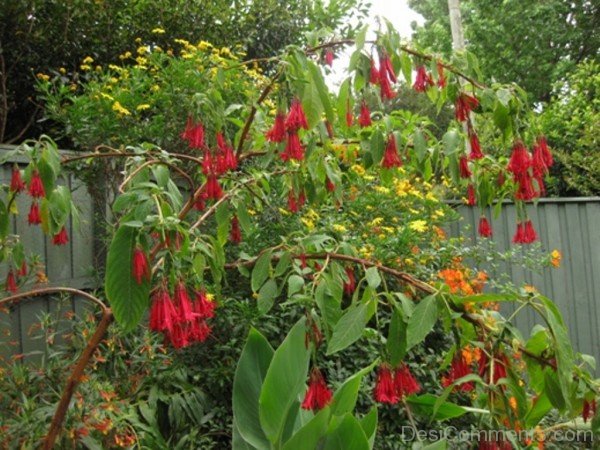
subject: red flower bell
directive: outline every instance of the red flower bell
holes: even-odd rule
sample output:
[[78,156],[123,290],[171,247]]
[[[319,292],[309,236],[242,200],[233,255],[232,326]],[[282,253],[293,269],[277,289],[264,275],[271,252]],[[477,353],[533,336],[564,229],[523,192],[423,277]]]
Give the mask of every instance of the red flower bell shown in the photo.
[[594,417],[596,413],[596,400],[594,399],[590,401],[584,400],[582,413],[582,417],[585,424],[592,417]]
[[461,93],[458,97],[455,104],[455,118],[461,122],[463,122],[468,119],[470,112],[474,109],[478,107],[479,103],[476,97],[470,95],[465,93]]
[[392,372],[388,364],[384,364],[379,367],[374,393],[375,401],[382,403],[394,404],[398,402],[399,398],[394,382]]
[[21,177],[21,173],[16,163],[13,167],[11,177],[10,187],[10,191],[15,192],[20,192],[24,190],[25,188],[25,184]]
[[184,130],[181,135],[182,139],[188,142],[189,147],[193,149],[205,149],[205,131],[203,126],[201,122],[195,123],[191,117],[188,117],[185,129]]
[[285,122],[285,117],[284,112],[278,111],[273,125],[271,129],[266,133],[266,139],[270,142],[274,142],[279,143],[284,141],[286,137]]
[[53,237],[52,243],[55,245],[65,245],[67,244],[69,240],[67,232],[65,227],[63,226],[61,230],[55,235]]
[[322,409],[328,405],[331,401],[333,396],[332,391],[329,389],[323,376],[318,368],[314,367],[311,371],[308,388],[301,406],[303,409],[317,411]]
[[481,237],[485,237],[487,238],[492,237],[492,230],[491,226],[489,222],[485,216],[482,216],[479,221],[478,229],[478,233]]
[[411,373],[409,368],[406,364],[402,364],[395,369],[394,378],[394,382],[397,394],[400,397],[411,395],[417,393],[421,390],[421,386]]
[[134,249],[132,260],[132,274],[137,284],[142,284],[144,279],[150,281],[151,277],[150,268],[148,262],[147,257],[144,251],[139,246]]
[[157,290],[153,296],[152,304],[150,310],[149,327],[154,331],[162,332],[163,331],[172,331],[175,323],[178,319],[177,315],[177,311],[166,288],[162,287]]
[[328,66],[332,67],[335,56],[333,50],[330,48],[329,48],[325,51],[324,58],[325,62]]
[[469,184],[467,188],[467,205],[470,206],[475,206],[476,204],[476,198],[475,189],[473,185],[474,184]]
[[469,159],[474,160],[478,159],[482,159],[484,156],[481,150],[481,147],[479,139],[477,135],[473,130],[469,128],[469,139],[471,150],[469,155]]
[[37,170],[34,170],[31,177],[28,190],[30,195],[35,198],[45,197],[45,191],[43,183],[39,173]]
[[371,126],[372,122],[371,117],[371,113],[365,101],[362,101],[360,111],[358,122],[361,128]]
[[387,169],[402,166],[402,162],[399,157],[395,137],[393,133],[389,134],[384,155],[382,162],[382,166]]
[[461,178],[467,179],[471,177],[472,173],[469,168],[468,162],[468,158],[464,155],[460,157],[459,162],[459,173]]
[[16,293],[18,290],[18,285],[17,287],[16,277],[13,270],[11,268],[8,273],[5,284],[5,288],[7,292]]
[[192,303],[190,299],[185,285],[183,281],[179,281],[175,287],[174,293],[174,297],[175,307],[177,311],[177,318],[176,323],[180,323],[191,322],[195,316],[193,310]]
[[[463,377],[472,373],[471,369],[467,363],[461,352],[457,352],[454,357],[452,361],[450,369],[447,374],[447,376],[442,377],[442,386],[447,387]],[[458,389],[464,392],[468,392],[474,390],[474,384],[471,382],[467,382],[465,383],[461,383]]]
[[419,66],[417,69],[416,79],[413,85],[413,89],[418,92],[426,92],[427,88],[432,86],[435,84],[430,74],[426,70],[425,66]]
[[31,225],[36,225],[41,223],[41,218],[40,211],[38,203],[34,200],[31,205],[30,210],[28,216],[28,224]]
[[355,278],[354,271],[352,267],[346,266],[345,271],[347,279],[348,280],[344,281],[343,288],[345,294],[349,296],[351,296],[354,292],[356,288],[356,282]]
[[302,128],[308,130],[308,125],[307,120],[301,103],[299,99],[295,98],[292,102],[288,115],[285,121],[285,127],[288,132],[296,131]]
[[231,242],[237,245],[237,244],[241,243],[242,239],[241,231],[238,218],[234,215],[231,220],[231,224],[230,237]]

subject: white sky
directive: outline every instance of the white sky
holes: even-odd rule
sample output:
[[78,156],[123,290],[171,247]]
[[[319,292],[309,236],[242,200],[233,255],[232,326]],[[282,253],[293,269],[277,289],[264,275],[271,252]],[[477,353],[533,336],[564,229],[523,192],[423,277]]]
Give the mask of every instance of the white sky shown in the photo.
[[[370,14],[367,20],[370,31],[367,36],[367,39],[374,39],[374,31],[377,27],[377,17],[384,17],[390,21],[399,32],[402,38],[409,39],[412,33],[411,24],[412,21],[422,24],[424,20],[422,16],[409,8],[406,0],[370,0],[372,5]],[[331,86],[339,85],[347,75],[344,69],[349,63],[350,50],[341,54],[337,54],[333,66],[333,70],[327,77],[327,83]]]

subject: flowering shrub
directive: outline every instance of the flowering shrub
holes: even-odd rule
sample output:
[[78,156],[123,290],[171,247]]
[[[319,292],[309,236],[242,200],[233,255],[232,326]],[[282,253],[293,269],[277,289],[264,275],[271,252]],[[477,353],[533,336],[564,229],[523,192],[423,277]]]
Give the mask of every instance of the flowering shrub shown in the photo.
[[[534,291],[507,288],[498,293],[482,292],[488,275],[468,267],[446,240],[441,226],[455,214],[439,201],[448,192],[458,192],[469,205],[483,209],[499,198],[513,197],[518,207],[514,245],[531,244],[537,235],[523,205],[543,193],[543,178],[553,161],[543,138],[528,126],[521,92],[513,87],[484,87],[471,77],[473,61],[457,61],[459,69],[401,44],[397,33],[390,29],[366,43],[364,28],[353,41],[327,41],[315,34],[308,50],[291,47],[278,59],[271,79],[248,71],[249,63],[202,43],[196,46],[186,43],[178,57],[140,46],[137,66],[113,81],[118,68],[101,69],[71,95],[58,80],[41,81],[52,114],[71,126],[77,143],[97,146],[95,152],[59,162],[54,144],[46,140],[17,149],[32,159],[24,174],[34,203],[41,197],[41,225],[59,244],[65,244],[62,231],[71,207],[67,193],[54,182],[65,165],[109,156],[122,161],[122,176],[112,208],[117,222],[108,253],[104,288],[115,318],[124,331],[134,331],[149,310],[149,328],[162,336],[168,348],[181,349],[208,341],[216,317],[228,313],[222,302],[227,286],[246,276],[259,314],[269,314],[278,300],[301,316],[276,350],[256,328],[250,331],[233,380],[233,447],[244,448],[372,448],[377,435],[378,407],[355,412],[362,381],[377,366],[373,391],[375,402],[402,409],[408,423],[416,430],[415,415],[442,421],[474,413],[484,429],[531,430],[554,408],[570,419],[582,413],[586,422],[594,415],[598,386],[587,369],[591,358],[574,354],[561,315],[551,300]],[[438,105],[453,104],[456,118],[439,142],[422,118],[400,110],[384,115],[384,104],[395,97],[399,76]],[[453,340],[438,368],[436,392],[426,392],[411,359],[438,324]],[[368,366],[343,380],[332,380],[324,369],[326,363],[359,342],[366,342],[377,350]],[[347,78],[336,95],[328,91],[319,62],[336,63],[326,51],[348,44],[355,45]],[[477,134],[477,116],[491,117],[510,150],[510,158],[498,159],[488,154]],[[545,322],[526,338],[511,325],[513,317],[531,307]],[[6,288],[20,288],[13,271],[23,264],[17,241],[4,230],[4,257],[11,266],[14,280]],[[539,435],[479,442],[480,446],[534,446],[544,440]],[[497,312],[499,302],[515,302],[517,311],[507,319]],[[6,187],[5,218],[19,189]],[[488,239],[494,234],[482,212],[479,233]],[[45,191],[31,189],[39,174]],[[417,67],[417,79],[412,83],[412,69]]]

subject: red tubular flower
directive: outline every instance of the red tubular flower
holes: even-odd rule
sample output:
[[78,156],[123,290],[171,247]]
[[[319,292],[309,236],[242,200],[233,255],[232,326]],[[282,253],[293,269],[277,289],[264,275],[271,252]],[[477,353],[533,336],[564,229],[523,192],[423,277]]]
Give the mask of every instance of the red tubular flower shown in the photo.
[[383,167],[389,169],[389,168],[398,167],[402,166],[402,162],[399,157],[395,138],[394,134],[390,132],[387,142],[382,164]]
[[370,71],[369,82],[372,84],[378,84],[380,79],[379,73],[380,73],[376,66],[375,62],[373,58],[371,58],[370,63]]
[[499,171],[497,178],[497,185],[498,187],[502,187],[504,185],[505,181],[505,174],[503,170]]
[[190,322],[195,318],[194,314],[191,300],[190,300],[185,284],[180,280],[175,287],[174,293],[174,297],[175,307],[177,311],[177,318],[176,323],[181,323]]
[[317,411],[322,409],[330,403],[333,395],[331,390],[329,389],[323,376],[318,368],[314,367],[311,371],[308,388],[301,406],[303,409]]
[[395,98],[395,92],[392,91],[391,85],[389,80],[384,72],[384,68],[382,66],[380,69],[379,79],[380,89],[380,93],[382,100],[391,99]]
[[469,128],[469,138],[471,150],[469,157],[470,160],[480,159],[484,157],[484,156],[481,150],[480,142],[477,135],[473,130]]
[[485,216],[482,216],[479,221],[478,230],[478,232],[481,237],[485,237],[487,238],[492,237],[492,230],[491,226],[489,222]]
[[150,268],[148,262],[147,257],[144,251],[139,246],[134,249],[132,260],[132,273],[134,278],[138,284],[142,284],[143,279],[150,281],[151,277]]
[[212,331],[211,327],[207,324],[205,320],[201,319],[197,319],[190,324],[188,330],[188,339],[191,341],[200,342],[204,342],[208,337]]
[[209,300],[204,290],[200,289],[195,292],[194,311],[195,314],[202,319],[206,319],[214,317],[214,311],[216,307],[215,301]]
[[44,186],[38,171],[35,169],[31,177],[28,190],[30,195],[35,198],[45,197],[45,191]]
[[223,194],[222,190],[220,186],[216,175],[210,174],[207,178],[205,190],[207,199],[212,199],[217,200],[221,198]]
[[328,176],[326,179],[326,189],[328,192],[332,192],[335,191],[336,186],[335,185],[329,178]]
[[464,155],[460,157],[459,162],[459,169],[460,177],[466,179],[470,178],[472,174],[472,173],[469,168],[468,163],[468,158]]
[[371,113],[365,101],[362,101],[360,111],[358,122],[361,128],[367,127],[372,125],[371,114]]
[[302,189],[298,196],[298,203],[299,207],[305,206],[304,205],[306,201],[306,198],[305,193]]
[[198,211],[202,211],[205,209],[206,205],[206,201],[208,197],[207,195],[206,188],[204,187],[196,198],[194,204],[194,208]]
[[[382,58],[380,62],[380,78],[384,77],[388,78],[391,83],[397,83],[397,78],[390,58],[386,53]],[[383,73],[381,72],[383,68]]]
[[553,165],[553,157],[548,147],[546,138],[544,136],[540,136],[536,139],[536,143],[534,148],[538,148],[543,157],[545,166],[548,168]]
[[7,276],[5,284],[5,288],[7,292],[16,293],[18,290],[18,285],[17,287],[16,277],[12,269],[10,269]]
[[67,232],[65,227],[63,226],[59,233],[53,236],[52,244],[56,245],[65,245],[68,243],[69,239]]
[[165,335],[166,340],[172,344],[174,348],[179,349],[188,346],[190,343],[190,323],[175,323],[172,329],[167,333]]
[[21,265],[21,267],[17,273],[17,276],[22,277],[26,276],[28,271],[28,267],[26,261],[23,261]]
[[582,413],[582,417],[584,421],[584,423],[587,423],[588,419],[595,416],[596,412],[596,400],[594,399],[590,401],[584,400]]
[[[449,386],[457,380],[463,378],[463,377],[472,373],[471,369],[467,363],[461,352],[457,352],[454,357],[452,361],[450,369],[446,377],[442,377],[442,386],[447,387]],[[466,382],[456,387],[463,392],[471,392],[474,388],[474,384],[471,382]]]
[[299,209],[299,206],[296,200],[296,198],[293,190],[288,191],[288,210],[292,213],[297,213]]
[[308,130],[308,125],[306,117],[301,103],[299,99],[295,98],[292,102],[288,115],[285,121],[285,127],[288,132],[295,131],[301,128]]
[[508,171],[512,173],[515,177],[521,175],[526,174],[531,166],[532,160],[530,155],[522,141],[515,141],[507,168]]
[[295,160],[300,161],[304,158],[304,149],[302,145],[297,131],[289,131],[288,134],[288,138],[286,146],[284,152],[282,152],[280,156],[283,161],[291,160]]
[[238,162],[237,158],[232,148],[227,143],[224,136],[221,132],[217,132],[217,146],[220,152],[219,159],[219,163],[221,167],[220,174],[228,170],[236,170]]
[[354,119],[352,109],[350,104],[350,100],[348,98],[346,106],[346,116],[345,114],[346,123],[347,127],[351,127],[353,125]]
[[467,205],[470,206],[475,206],[476,204],[476,198],[475,189],[473,185],[474,184],[469,184],[467,188]]
[[30,210],[28,216],[28,224],[31,225],[36,225],[41,223],[41,217],[38,203],[34,200],[31,205]]
[[446,86],[447,82],[447,80],[444,73],[444,67],[442,63],[438,61],[437,64],[438,79],[437,84],[440,89],[442,89]]
[[494,355],[494,370],[493,379],[489,376],[490,368],[490,362],[489,358],[486,353],[482,351],[479,358],[478,363],[478,368],[479,376],[485,380],[488,373],[487,382],[491,384],[497,384],[500,379],[507,377],[507,369],[509,365],[509,362],[506,356],[502,353]]
[[421,386],[411,373],[409,368],[406,364],[402,364],[395,369],[394,377],[394,381],[396,392],[399,397],[403,397],[409,395],[417,393],[421,390]]
[[383,403],[395,404],[400,400],[395,386],[391,370],[388,364],[384,364],[379,367],[374,393],[375,400],[378,402]]
[[201,122],[195,124],[192,118],[188,117],[185,129],[181,135],[182,139],[186,140],[190,148],[197,149],[201,149],[205,148],[205,131],[203,126]]
[[163,287],[162,287],[157,290],[153,296],[153,301],[150,310],[149,327],[154,331],[160,332],[165,331],[172,331],[175,323],[178,319],[177,315],[177,311],[171,299],[167,290]]
[[284,141],[286,137],[285,128],[285,117],[284,112],[278,111],[273,125],[271,129],[266,133],[266,139],[271,142],[279,143]]
[[[527,172],[522,174],[514,175],[515,182],[517,183],[517,191],[515,194],[515,198],[519,200],[528,201],[532,200],[539,195],[541,191],[535,191],[533,184],[533,180],[529,173]],[[541,187],[543,188],[543,183]]]
[[430,74],[426,70],[425,66],[420,66],[417,68],[417,72],[414,84],[413,85],[413,89],[418,92],[426,92],[427,88],[432,86],[435,84]]
[[11,176],[10,189],[13,192],[20,192],[24,190],[25,188],[25,184],[21,177],[21,173],[16,163],[13,167]]
[[465,93],[461,93],[458,97],[455,104],[455,118],[461,122],[466,121],[469,116],[470,112],[478,106],[479,102],[476,97],[469,95]]
[[329,48],[325,51],[324,58],[325,62],[328,66],[332,67],[335,56],[333,50]]
[[242,241],[242,236],[238,218],[234,215],[231,220],[231,224],[230,237],[231,242],[237,245],[238,244]]
[[530,219],[525,222],[518,222],[515,234],[512,240],[513,243],[522,244],[529,244],[537,240],[537,234]]
[[347,278],[343,285],[344,293],[349,296],[351,296],[354,292],[356,288],[356,282],[354,272],[352,268],[352,267],[347,266],[346,268],[345,266],[345,271]]

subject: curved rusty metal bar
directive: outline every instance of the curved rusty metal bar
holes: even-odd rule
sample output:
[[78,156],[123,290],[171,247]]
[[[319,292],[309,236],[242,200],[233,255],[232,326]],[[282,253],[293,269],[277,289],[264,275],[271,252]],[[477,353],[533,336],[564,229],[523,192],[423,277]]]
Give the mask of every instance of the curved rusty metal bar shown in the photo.
[[96,348],[104,336],[113,318],[112,310],[107,306],[98,298],[86,292],[77,289],[65,287],[53,287],[51,288],[42,288],[15,294],[0,300],[0,304],[17,303],[25,299],[30,299],[44,295],[63,293],[67,293],[80,296],[100,307],[102,313],[102,317],[96,329],[76,363],[63,389],[62,394],[43,444],[43,449],[48,450],[52,449],[59,434],[73,394],[81,378],[88,363]]

